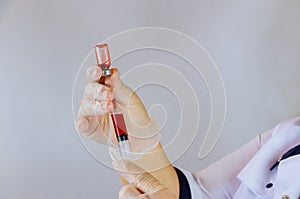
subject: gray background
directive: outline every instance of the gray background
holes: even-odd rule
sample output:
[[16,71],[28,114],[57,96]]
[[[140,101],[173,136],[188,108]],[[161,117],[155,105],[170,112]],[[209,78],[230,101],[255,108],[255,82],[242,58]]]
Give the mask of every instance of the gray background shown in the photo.
[[[117,175],[110,169],[100,164],[87,153],[80,141],[73,125],[71,100],[73,82],[79,66],[93,45],[116,33],[132,28],[147,26],[156,26],[174,29],[183,32],[197,40],[208,50],[220,69],[225,84],[228,100],[226,121],[223,133],[217,145],[209,156],[202,161],[197,158],[203,133],[199,133],[191,147],[175,164],[188,170],[196,171],[219,159],[245,143],[258,134],[272,127],[281,120],[299,115],[300,87],[300,0],[282,1],[278,0],[228,1],[118,1],[74,1],[0,0],[0,7],[0,82],[1,98],[0,133],[0,199],[77,198],[117,198],[117,193],[120,186]],[[170,59],[176,62],[176,58],[156,52],[143,52],[126,56],[119,64],[141,63],[142,58],[156,57],[156,62],[162,62]],[[149,89],[139,93],[147,104],[152,104],[148,99],[149,92],[164,92],[157,89]],[[191,83],[201,91],[201,80],[191,77]],[[209,116],[209,110],[203,109],[203,124]],[[168,96],[161,95],[161,101],[166,100]],[[205,93],[203,95],[203,104],[207,102]],[[140,61],[131,61],[139,57]]]

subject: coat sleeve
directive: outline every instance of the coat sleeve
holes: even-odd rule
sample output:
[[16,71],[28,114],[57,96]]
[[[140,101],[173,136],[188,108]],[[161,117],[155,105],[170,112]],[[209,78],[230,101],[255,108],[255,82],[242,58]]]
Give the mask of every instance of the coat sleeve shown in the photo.
[[237,177],[238,173],[244,168],[251,159],[264,144],[272,137],[273,129],[263,134],[259,135],[252,140],[248,143],[239,149],[220,160],[203,170],[195,174],[182,170],[188,182],[191,193],[193,199],[199,198],[208,199],[218,199],[233,198],[236,191],[240,184],[240,182]]

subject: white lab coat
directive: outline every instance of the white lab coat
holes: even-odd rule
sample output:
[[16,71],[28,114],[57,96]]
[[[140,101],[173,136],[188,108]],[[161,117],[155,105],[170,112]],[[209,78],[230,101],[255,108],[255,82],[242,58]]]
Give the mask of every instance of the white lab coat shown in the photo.
[[193,199],[278,199],[298,199],[300,195],[300,155],[293,156],[280,162],[278,167],[271,171],[270,168],[276,160],[287,151],[300,143],[300,118],[296,118],[281,123],[271,130],[257,137],[240,149],[205,169],[196,174],[192,174],[188,172],[183,171],[189,183]]

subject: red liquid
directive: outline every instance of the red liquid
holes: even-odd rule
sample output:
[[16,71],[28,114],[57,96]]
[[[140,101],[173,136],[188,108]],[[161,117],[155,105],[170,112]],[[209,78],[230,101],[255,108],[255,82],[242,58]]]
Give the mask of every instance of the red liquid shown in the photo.
[[111,63],[109,49],[108,50],[108,45],[106,44],[99,44],[101,45],[97,45],[94,47],[95,49],[97,64],[98,66],[102,68],[103,71],[106,68],[110,67]]
[[112,113],[111,116],[113,123],[113,124],[115,131],[116,137],[122,136],[123,135],[128,136],[128,135],[124,119],[123,114],[118,114]]

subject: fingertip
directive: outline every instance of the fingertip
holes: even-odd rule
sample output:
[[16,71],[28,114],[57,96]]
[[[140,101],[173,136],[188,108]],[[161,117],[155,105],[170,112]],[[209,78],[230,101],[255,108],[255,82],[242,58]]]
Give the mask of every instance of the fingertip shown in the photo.
[[120,76],[119,70],[117,68],[113,68],[112,71],[111,79],[112,78],[114,80],[118,80]]
[[90,81],[94,81],[99,80],[102,75],[102,70],[99,66],[95,65],[91,66],[90,68],[88,68],[86,72],[88,80]]
[[114,74],[119,73],[119,69],[117,68],[111,68],[112,74]]

